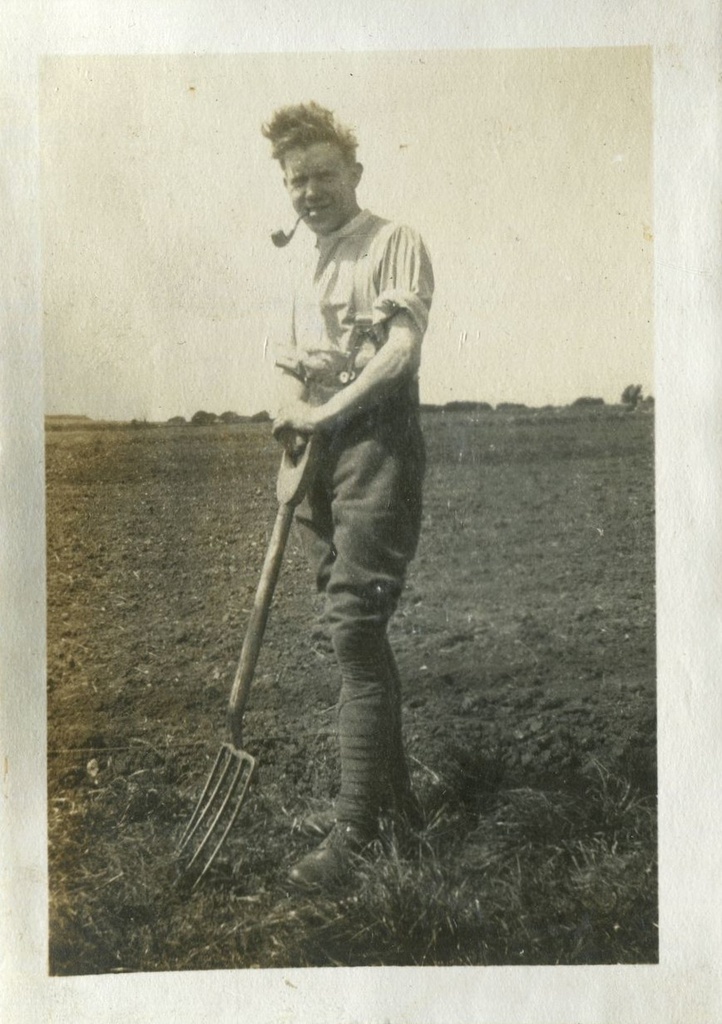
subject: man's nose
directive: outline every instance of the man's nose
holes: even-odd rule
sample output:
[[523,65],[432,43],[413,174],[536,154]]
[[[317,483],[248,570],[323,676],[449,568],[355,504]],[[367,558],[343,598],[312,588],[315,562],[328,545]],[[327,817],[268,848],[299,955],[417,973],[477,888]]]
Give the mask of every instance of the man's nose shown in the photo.
[[319,191],[318,186],[319,184],[317,180],[313,178],[309,178],[306,184],[305,191],[305,195],[306,199],[315,197]]

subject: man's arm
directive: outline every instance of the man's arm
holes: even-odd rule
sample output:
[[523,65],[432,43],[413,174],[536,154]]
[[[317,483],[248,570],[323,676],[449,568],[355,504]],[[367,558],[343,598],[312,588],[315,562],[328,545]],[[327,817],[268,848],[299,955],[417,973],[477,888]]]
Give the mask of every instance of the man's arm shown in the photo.
[[[307,440],[307,436],[303,436],[299,429],[280,421],[283,410],[294,407],[301,404],[305,405],[308,394],[308,388],[305,382],[291,373],[280,372],[277,377],[276,387],[277,395],[277,408],[276,417],[273,424],[273,433],[276,438],[293,458],[297,458],[304,450]],[[307,435],[311,431],[306,431],[302,434]]]
[[305,434],[328,429],[349,415],[367,411],[393,391],[403,380],[412,378],[419,369],[422,337],[412,317],[401,309],[389,323],[387,340],[355,380],[331,397],[325,404],[314,407],[306,403],[306,395],[296,391],[295,397],[288,392],[288,402],[280,407],[273,429],[276,436],[283,431],[294,431]]

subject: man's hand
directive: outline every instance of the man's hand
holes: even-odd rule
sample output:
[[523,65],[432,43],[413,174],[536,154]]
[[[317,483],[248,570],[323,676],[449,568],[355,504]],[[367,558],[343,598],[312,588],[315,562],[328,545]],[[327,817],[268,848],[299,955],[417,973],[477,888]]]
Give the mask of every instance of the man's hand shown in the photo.
[[289,432],[297,434],[308,435],[314,432],[317,428],[319,419],[318,408],[310,405],[301,400],[297,400],[284,405],[279,411],[273,425],[273,435],[281,441],[281,436]]
[[310,434],[314,432],[317,424],[317,413],[314,407],[299,399],[288,403],[280,409],[272,427],[273,434],[276,439],[283,447],[294,462],[302,455],[307,445]]
[[303,454],[308,444],[309,436],[287,429],[283,429],[274,433],[275,438],[283,447],[288,455],[295,464]]

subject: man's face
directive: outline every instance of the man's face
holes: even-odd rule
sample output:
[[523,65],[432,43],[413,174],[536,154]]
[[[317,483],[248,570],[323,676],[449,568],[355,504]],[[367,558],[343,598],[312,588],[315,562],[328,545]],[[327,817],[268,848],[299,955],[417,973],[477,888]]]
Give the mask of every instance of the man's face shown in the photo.
[[341,228],[360,211],[356,198],[356,190],[362,174],[362,166],[357,163],[349,163],[338,148],[331,143],[318,143],[308,147],[289,150],[283,160],[284,182],[295,210],[314,233],[321,236],[329,234]]

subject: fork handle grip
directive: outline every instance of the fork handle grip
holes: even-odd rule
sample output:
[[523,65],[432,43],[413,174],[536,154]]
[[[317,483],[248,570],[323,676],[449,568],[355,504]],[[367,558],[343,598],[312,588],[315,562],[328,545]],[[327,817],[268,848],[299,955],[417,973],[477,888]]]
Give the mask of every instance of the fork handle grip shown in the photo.
[[265,558],[229,700],[228,709],[228,724],[234,746],[242,749],[242,721],[252,682],[285,549],[294,515],[294,506],[282,503],[279,508]]

